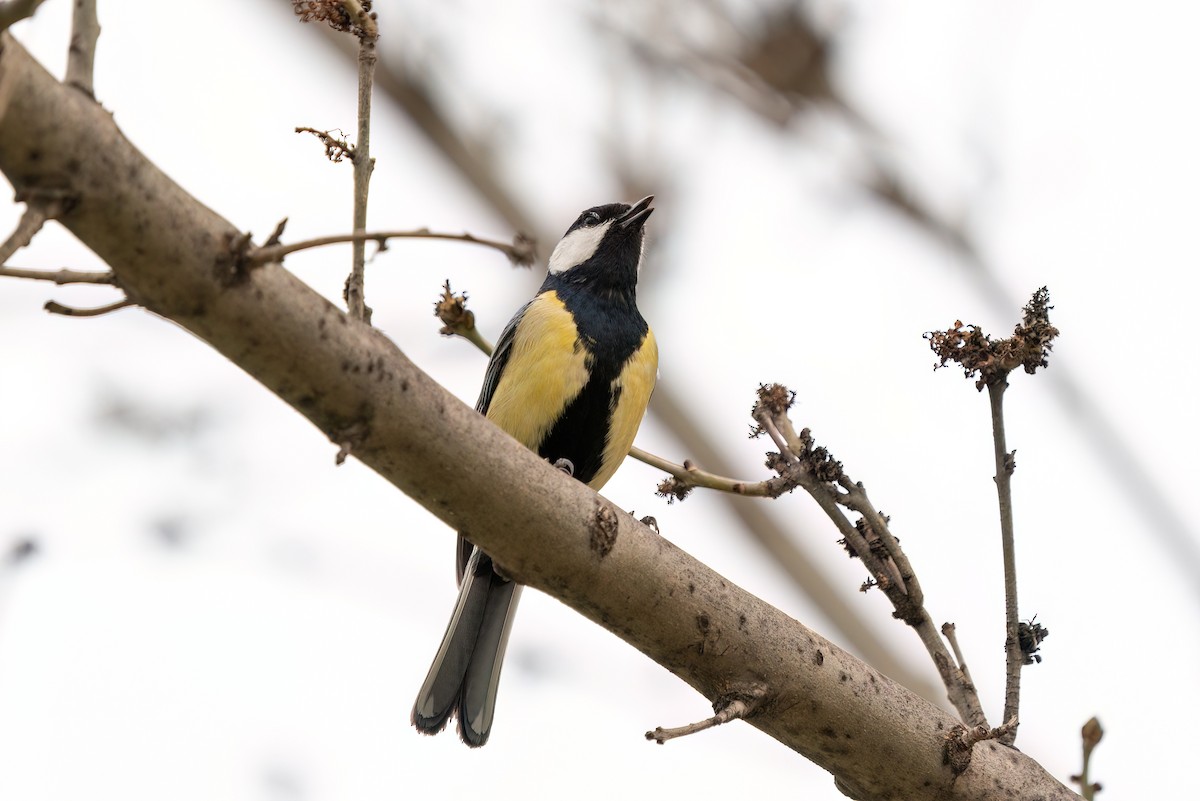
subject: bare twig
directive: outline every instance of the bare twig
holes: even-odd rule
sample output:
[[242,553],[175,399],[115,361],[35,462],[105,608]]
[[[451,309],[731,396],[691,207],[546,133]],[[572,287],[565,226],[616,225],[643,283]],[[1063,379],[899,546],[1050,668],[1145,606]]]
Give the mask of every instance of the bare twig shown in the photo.
[[6,30],[12,25],[21,20],[32,16],[38,8],[45,0],[10,0],[0,5],[0,32]]
[[[331,136],[329,132],[308,128],[296,128],[297,132],[308,132],[318,136],[325,145],[327,157],[336,162],[344,156],[350,158],[354,166],[353,209],[353,230],[357,236],[365,232],[368,207],[369,186],[375,160],[370,156],[370,136],[371,102],[377,53],[378,28],[371,0],[293,0],[293,9],[303,22],[325,22],[335,30],[356,35],[358,42],[357,143],[353,146]],[[370,323],[372,311],[365,301],[365,238],[352,238],[352,266],[344,288],[344,297],[350,318]]]
[[444,324],[439,333],[445,336],[459,336],[471,342],[485,355],[490,357],[494,349],[493,344],[483,337],[476,326],[473,312],[466,308],[467,293],[454,294],[451,289],[449,279],[444,282],[443,293],[435,303],[435,314]]
[[3,266],[0,269],[0,277],[8,277],[50,281],[58,285],[78,283],[103,284],[115,285],[116,281],[115,273],[109,272],[95,272],[79,271],[66,268],[54,271],[33,270]]
[[1092,717],[1083,727],[1081,732],[1083,757],[1081,774],[1071,776],[1071,780],[1080,786],[1082,797],[1088,801],[1094,801],[1096,794],[1102,790],[1101,784],[1090,780],[1089,775],[1092,752],[1102,739],[1104,733],[1099,721],[1096,717]]
[[288,221],[288,217],[283,217],[278,223],[264,243],[263,247],[273,247],[279,245]]
[[747,718],[753,714],[767,694],[767,688],[762,685],[757,685],[744,691],[727,694],[713,703],[714,715],[701,721],[680,727],[672,728],[657,727],[653,730],[645,733],[646,739],[662,744],[669,740],[697,733],[734,720]]
[[43,308],[49,313],[73,317],[94,317],[104,315],[131,306],[135,305],[134,301],[126,298],[100,307],[90,308],[79,308],[66,306],[54,301],[48,301]]
[[0,246],[0,264],[6,261],[20,249],[28,245],[47,220],[53,218],[60,208],[51,201],[32,198],[28,200],[26,208],[17,226],[5,241]]
[[[366,230],[370,178],[374,168],[374,160],[370,155],[371,100],[375,67],[377,59],[376,48],[378,33],[373,15],[356,0],[342,0],[345,8],[354,20],[359,40],[358,65],[358,127],[354,163],[354,198],[353,229],[356,234]],[[352,268],[345,285],[344,295],[350,316],[370,324],[371,310],[365,301],[365,241],[357,240],[353,243]]]
[[[977,693],[947,649],[924,605],[923,592],[909,561],[890,530],[888,520],[870,501],[862,484],[852,480],[825,447],[816,446],[808,428],[796,433],[787,413],[794,399],[794,394],[778,384],[761,386],[753,416],[759,427],[757,433],[768,433],[781,452],[768,454],[768,466],[780,474],[769,482],[772,496],[800,487],[810,494],[839,530],[849,551],[863,562],[871,577],[870,585],[880,587],[895,608],[895,616],[913,628],[929,653],[941,677],[949,699],[967,725],[986,727],[986,720]],[[843,511],[843,507],[858,514],[858,521],[852,522]]]
[[[1048,364],[1048,357],[1058,330],[1048,322],[1049,294],[1045,287],[1036,291],[1023,310],[1023,318],[1009,338],[994,341],[977,326],[965,325],[960,321],[946,331],[928,332],[925,336],[939,360],[936,368],[954,362],[961,366],[967,378],[976,378],[976,389],[988,388],[994,441],[995,481],[997,488],[1001,530],[1005,590],[1006,636],[1005,646],[1006,660],[1005,720],[1016,721],[1019,713],[1020,673],[1026,659],[1020,640],[1012,508],[1011,475],[1015,468],[1014,452],[1008,452],[1003,417],[1003,397],[1010,372],[1021,366],[1029,375]],[[1016,740],[1016,723],[1003,734],[1002,743],[1011,744]]]
[[[1006,672],[1004,715],[1006,720],[1014,717],[1019,712],[1020,686],[1020,674],[1024,659],[1020,646],[1018,628],[1019,624],[1011,484],[1011,475],[1015,466],[1007,449],[1003,417],[1003,395],[1008,386],[1007,380],[1001,379],[988,384],[992,423],[996,474],[994,478],[998,496],[1004,572],[1006,636],[1005,640]],[[1011,734],[1015,741],[1015,727]]]
[[90,97],[94,97],[93,75],[96,45],[100,31],[96,10],[96,0],[73,0],[72,31],[65,78],[66,83],[84,92]]
[[672,476],[659,484],[657,494],[670,500],[681,500],[695,488],[712,489],[739,495],[758,497],[771,497],[772,487],[769,481],[749,482],[720,475],[698,468],[691,460],[685,460],[681,465],[635,447],[630,450],[630,457],[668,473]]
[[321,237],[288,244],[270,244],[252,251],[247,255],[248,263],[256,265],[278,261],[295,252],[335,244],[374,241],[383,249],[388,239],[416,238],[460,241],[492,248],[501,252],[516,266],[526,266],[531,264],[530,256],[532,248],[528,240],[519,236],[511,243],[477,237],[468,233],[455,233],[433,232],[426,228],[406,231],[360,232]]
[[956,631],[956,627],[954,623],[948,622],[942,625],[941,630],[943,635],[950,645],[955,657],[958,668],[967,684],[974,687],[974,683],[972,679],[964,656],[957,640]]

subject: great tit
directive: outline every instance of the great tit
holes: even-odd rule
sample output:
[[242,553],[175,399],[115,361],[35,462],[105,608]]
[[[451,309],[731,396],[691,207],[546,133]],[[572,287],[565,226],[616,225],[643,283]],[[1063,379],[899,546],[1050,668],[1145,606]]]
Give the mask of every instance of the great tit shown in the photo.
[[[503,330],[489,363],[476,409],[531,450],[554,463],[569,462],[573,477],[598,490],[610,479],[631,448],[657,378],[657,344],[636,303],[636,286],[643,253],[644,224],[652,212],[652,195],[632,204],[616,203],[593,207],[581,213],[551,253],[546,279],[533,299],[524,305]],[[490,558],[460,535],[457,556],[458,598],[446,633],[412,710],[412,724],[422,733],[437,734],[456,713],[460,736],[469,747],[483,746],[490,735],[501,666],[521,587],[496,571]]]

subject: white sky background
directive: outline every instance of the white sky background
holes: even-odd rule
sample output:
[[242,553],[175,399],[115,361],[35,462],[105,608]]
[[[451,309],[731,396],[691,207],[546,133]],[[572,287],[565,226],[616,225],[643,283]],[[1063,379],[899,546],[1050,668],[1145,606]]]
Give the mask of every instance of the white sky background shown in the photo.
[[[1079,726],[1096,713],[1107,731],[1093,766],[1108,799],[1165,797],[1190,782],[1192,738],[1179,735],[1200,712],[1194,679],[1200,648],[1197,578],[1140,516],[1057,397],[1050,375],[1064,366],[1114,422],[1182,516],[1199,481],[1191,341],[1200,125],[1193,108],[1200,55],[1191,42],[1200,11],[1181,3],[851,3],[836,75],[845,94],[896,141],[896,159],[940,208],[960,208],[1015,304],[1004,316],[965,279],[955,257],[847,182],[848,166],[828,156],[841,134],[826,116],[773,131],[683,81],[647,82],[624,52],[592,34],[587,3],[378,3],[384,36],[435,63],[460,115],[491,132],[526,206],[561,230],[586,206],[617,199],[600,128],[670,174],[648,229],[660,245],[644,274],[642,306],[662,346],[662,378],[695,399],[695,411],[751,478],[761,477],[763,443],[744,439],[756,383],[779,380],[800,392],[793,419],[810,427],[889,515],[917,569],[936,620],[954,619],[990,718],[998,723],[1003,692],[1003,610],[987,400],[953,370],[935,372],[921,333],[962,319],[1004,336],[1035,287],[1049,285],[1061,335],[1048,374],[1014,376],[1007,400],[1009,446],[1018,450],[1014,482],[1022,611],[1050,627],[1042,664],[1024,671],[1021,746],[1062,780],[1078,770]],[[112,291],[3,280],[0,296],[0,550],[32,536],[38,557],[0,575],[0,799],[297,799],[448,797],[485,787],[490,798],[712,797],[770,792],[840,799],[826,773],[741,722],[658,748],[641,739],[646,729],[704,718],[707,702],[633,649],[546,597],[527,592],[512,640],[492,742],[470,752],[451,734],[423,739],[407,725],[411,706],[454,599],[451,531],[355,461],[335,469],[333,447],[305,421],[190,334],[138,310],[83,321],[45,315],[44,300],[100,306]],[[328,163],[295,125],[354,129],[354,72],[291,19],[287,6],[214,0],[206,4],[102,4],[96,93],[128,136],[180,184],[259,241],[286,215],[288,240],[349,229],[351,168]],[[539,281],[490,252],[449,243],[396,243],[370,265],[367,290],[377,324],[434,377],[473,404],[485,362],[467,343],[440,338],[430,309],[443,279],[468,290],[482,330],[492,338]],[[510,237],[412,128],[380,102],[373,131],[372,228],[418,227]],[[731,579],[836,640],[820,616],[703,493],[671,506],[652,495],[659,473],[631,461],[604,492],[625,508],[657,516],[665,535]],[[811,501],[797,494],[772,507],[799,536],[819,538],[825,571],[909,663],[934,675],[915,637],[892,619],[882,595],[860,596],[861,566],[845,558]],[[69,3],[52,0],[14,34],[57,75],[65,62]],[[96,258],[54,225],[11,264],[98,269]],[[338,303],[349,249],[290,256],[287,266]],[[677,461],[688,456],[651,420],[638,443]],[[121,425],[117,411],[132,407],[142,427]],[[0,221],[8,231],[20,209],[3,208]]]

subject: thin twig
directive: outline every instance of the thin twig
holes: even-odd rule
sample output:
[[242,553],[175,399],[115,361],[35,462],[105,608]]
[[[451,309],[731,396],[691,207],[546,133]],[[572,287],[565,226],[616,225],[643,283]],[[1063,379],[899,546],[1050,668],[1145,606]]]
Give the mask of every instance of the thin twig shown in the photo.
[[72,317],[94,317],[104,315],[136,304],[132,300],[125,298],[116,302],[99,307],[91,308],[79,308],[66,306],[55,301],[48,301],[44,306],[45,311],[55,314]]
[[1082,797],[1088,801],[1094,801],[1096,794],[1102,790],[1101,784],[1090,780],[1090,759],[1095,748],[1101,740],[1104,732],[1097,717],[1091,717],[1083,727],[1081,732],[1083,757],[1082,762],[1082,770],[1080,774],[1072,776],[1071,780],[1080,786]]
[[679,492],[693,488],[706,488],[741,495],[757,497],[771,497],[772,487],[769,481],[749,482],[712,473],[699,468],[688,459],[681,465],[633,446],[628,456],[668,473],[676,480],[678,486],[673,486],[669,494],[678,495]]
[[5,262],[20,249],[28,245],[47,220],[53,218],[59,209],[50,201],[36,200],[31,198],[27,203],[26,208],[16,227],[7,239],[0,246],[0,264]]
[[32,16],[38,8],[45,0],[11,0],[0,5],[0,32],[7,30],[10,26],[21,20]]
[[958,643],[956,633],[956,627],[954,623],[948,622],[942,625],[941,630],[943,635],[950,645],[955,657],[958,668],[961,672],[965,681],[974,688],[974,683],[969,672],[965,658]]
[[732,693],[713,703],[715,715],[701,721],[683,726],[672,728],[657,727],[653,730],[645,732],[645,738],[656,742],[661,745],[671,739],[690,735],[738,719],[745,719],[752,715],[766,697],[767,689],[765,685],[755,685],[742,692]]
[[94,97],[93,75],[96,45],[100,31],[96,10],[96,0],[73,0],[72,31],[65,78],[66,83],[84,92],[90,97]]
[[[353,229],[356,234],[366,230],[370,178],[374,168],[374,160],[370,155],[371,98],[376,60],[377,27],[373,16],[366,12],[357,0],[342,0],[343,7],[354,19],[359,40],[358,63],[358,123],[357,140],[354,150],[354,196]],[[365,240],[354,240],[351,272],[345,284],[344,295],[350,316],[370,324],[371,310],[365,303]]]
[[[1005,590],[1006,633],[1005,648],[1006,657],[1005,720],[1013,722],[1002,734],[1001,742],[1010,745],[1015,741],[1019,708],[1020,673],[1027,656],[1021,646],[1018,612],[1011,486],[1011,475],[1015,468],[1014,453],[1007,450],[1003,413],[1003,399],[1010,373],[1020,366],[1028,375],[1048,366],[1053,343],[1060,332],[1049,322],[1049,292],[1045,286],[1035,291],[1024,308],[1022,321],[1014,327],[1012,336],[995,341],[975,325],[964,325],[960,320],[944,331],[927,332],[925,336],[938,359],[936,368],[958,363],[968,380],[974,377],[977,390],[988,389],[993,433],[995,476],[1000,514]],[[1029,653],[1034,653],[1049,631],[1039,626],[1038,636],[1031,643]]]
[[430,231],[426,228],[406,231],[360,232],[320,237],[287,244],[276,244],[255,249],[247,257],[250,264],[258,265],[271,262],[282,261],[286,256],[298,251],[335,244],[376,241],[382,248],[388,240],[405,238],[450,240],[465,242],[495,249],[505,254],[513,264],[526,265],[529,246],[519,238],[510,243],[477,237],[468,233],[456,234]]
[[[888,520],[871,503],[861,483],[853,481],[825,448],[816,446],[808,429],[797,433],[786,413],[795,398],[792,393],[780,385],[761,386],[753,414],[760,432],[769,433],[781,453],[770,455],[768,464],[780,474],[772,482],[776,495],[797,486],[809,493],[841,533],[848,549],[863,562],[871,577],[871,585],[878,585],[896,609],[894,615],[913,628],[929,653],[943,681],[948,697],[963,721],[972,726],[986,728],[986,719],[975,688],[969,683],[946,647],[923,603],[923,594],[912,567],[889,528]],[[860,519],[854,524],[843,511],[843,507],[857,513]]]
[[[993,434],[996,473],[994,477],[998,496],[1003,557],[1006,633],[1005,645],[1006,661],[1004,720],[1015,719],[1019,711],[1020,691],[1020,676],[1024,658],[1020,645],[1018,628],[1019,624],[1011,484],[1011,475],[1014,467],[1011,456],[1007,449],[1003,415],[1003,397],[1008,385],[1006,378],[1002,377],[996,381],[989,382],[988,387]],[[1015,725],[1002,741],[1010,745],[1015,741],[1016,731]]]
[[50,281],[58,285],[82,283],[115,285],[117,281],[114,272],[93,272],[73,270],[64,268],[56,271],[33,270],[3,266],[0,266],[0,277],[8,277]]

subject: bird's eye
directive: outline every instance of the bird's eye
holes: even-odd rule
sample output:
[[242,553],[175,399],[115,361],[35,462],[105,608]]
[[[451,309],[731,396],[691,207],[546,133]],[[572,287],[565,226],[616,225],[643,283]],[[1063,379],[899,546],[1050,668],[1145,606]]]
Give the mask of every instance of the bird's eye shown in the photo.
[[600,223],[600,217],[598,213],[591,210],[584,215],[583,224],[588,227],[594,226]]

